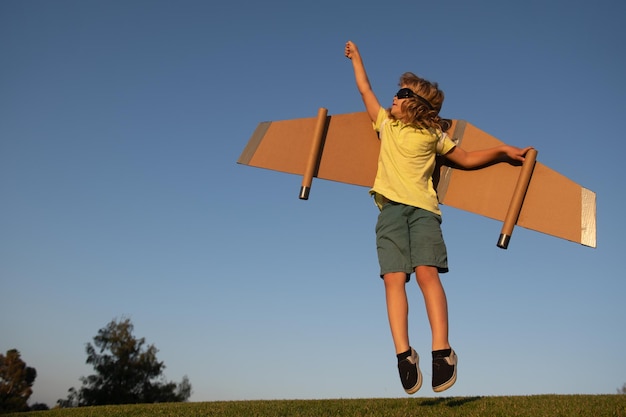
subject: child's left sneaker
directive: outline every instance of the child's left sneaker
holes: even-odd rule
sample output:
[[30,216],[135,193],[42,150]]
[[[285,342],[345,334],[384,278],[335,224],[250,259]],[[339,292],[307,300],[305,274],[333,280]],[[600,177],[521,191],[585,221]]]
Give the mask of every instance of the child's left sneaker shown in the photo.
[[434,392],[441,392],[448,389],[456,382],[457,376],[457,367],[458,359],[454,350],[450,349],[450,353],[446,356],[438,352],[433,352],[432,386]]

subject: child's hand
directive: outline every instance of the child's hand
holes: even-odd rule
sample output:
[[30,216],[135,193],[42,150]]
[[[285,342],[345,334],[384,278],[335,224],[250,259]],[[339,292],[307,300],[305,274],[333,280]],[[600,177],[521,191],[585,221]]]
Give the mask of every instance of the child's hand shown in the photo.
[[512,159],[511,160],[523,162],[525,159],[524,157],[529,150],[534,148],[529,146],[530,147],[523,148],[523,149],[512,146],[506,146],[504,150],[508,158]]
[[355,57],[359,54],[357,47],[352,41],[348,41],[345,46],[345,48],[344,53],[347,58],[351,59]]

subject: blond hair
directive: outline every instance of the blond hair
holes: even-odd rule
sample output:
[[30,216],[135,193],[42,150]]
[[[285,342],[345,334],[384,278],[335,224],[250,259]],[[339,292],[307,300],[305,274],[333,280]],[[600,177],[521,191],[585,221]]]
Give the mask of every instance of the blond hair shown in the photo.
[[[406,72],[400,76],[399,86],[403,88],[410,88],[418,97],[410,97],[403,102],[402,111],[409,122],[421,128],[432,129],[438,129],[445,132],[450,126],[450,121],[446,119],[442,119],[439,114],[445,97],[443,91],[439,89],[437,83],[429,81],[410,72]],[[388,112],[391,118],[396,119],[392,115]]]

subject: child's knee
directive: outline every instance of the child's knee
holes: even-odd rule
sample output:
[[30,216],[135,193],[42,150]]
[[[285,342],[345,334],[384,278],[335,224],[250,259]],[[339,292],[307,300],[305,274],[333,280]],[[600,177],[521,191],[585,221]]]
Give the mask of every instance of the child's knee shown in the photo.
[[391,273],[387,273],[383,275],[383,279],[384,283],[387,288],[399,286],[405,286],[407,274],[403,272],[393,272]]
[[440,285],[439,273],[436,267],[430,266],[419,266],[415,268],[416,282],[421,286],[425,286],[434,284],[436,285]]

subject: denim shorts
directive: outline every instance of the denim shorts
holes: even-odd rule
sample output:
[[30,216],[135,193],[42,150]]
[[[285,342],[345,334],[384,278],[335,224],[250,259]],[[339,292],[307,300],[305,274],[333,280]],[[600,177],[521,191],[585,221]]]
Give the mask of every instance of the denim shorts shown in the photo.
[[380,267],[380,276],[392,272],[403,272],[407,274],[407,282],[417,266],[427,265],[436,267],[440,273],[448,272],[447,253],[441,229],[442,219],[440,215],[423,209],[394,202],[386,202],[382,208],[376,226],[376,238],[377,250]]

